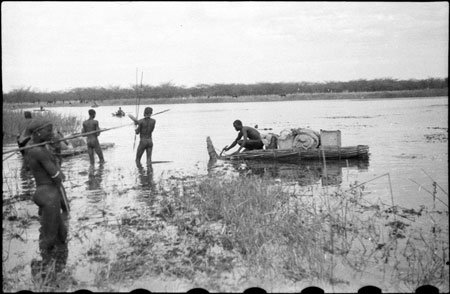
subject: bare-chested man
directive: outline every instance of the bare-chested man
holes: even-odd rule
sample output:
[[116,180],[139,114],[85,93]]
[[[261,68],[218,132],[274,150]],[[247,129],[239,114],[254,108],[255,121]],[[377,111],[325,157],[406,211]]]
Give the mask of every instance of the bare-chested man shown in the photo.
[[[67,229],[61,213],[62,187],[62,183],[64,176],[59,168],[55,158],[47,148],[43,145],[30,148],[25,151],[25,159],[35,179],[36,189],[33,200],[39,207],[40,220],[41,226],[39,240],[39,246],[43,259],[44,264],[49,264],[53,250],[57,247],[64,247],[67,236]],[[35,119],[28,125],[27,130],[32,138],[29,145],[36,144],[51,140],[52,136],[52,125],[50,121],[41,119]]]
[[152,159],[152,150],[153,146],[152,135],[156,123],[155,119],[150,117],[153,111],[152,107],[146,107],[144,111],[144,118],[136,122],[137,126],[136,131],[135,129],[136,134],[140,134],[140,141],[139,145],[137,149],[136,158],[136,165],[141,166],[140,160],[145,150],[146,151],[147,157],[147,166],[151,165]]
[[[100,163],[105,163],[103,155],[98,139],[100,132],[98,132],[88,135],[87,136],[87,145],[90,162],[91,166],[95,163],[94,150],[99,158]],[[83,126],[82,133],[85,133],[100,130],[98,121],[94,119],[96,115],[95,110],[91,109],[88,111],[89,115],[89,119],[83,122]]]
[[252,150],[263,149],[264,144],[261,139],[260,133],[255,129],[251,127],[244,126],[240,120],[235,120],[233,123],[235,130],[239,132],[237,137],[232,143],[229,147],[224,147],[222,151],[227,151],[233,148],[237,144],[241,145],[238,150],[234,153],[239,153],[243,147],[245,150],[243,151]]

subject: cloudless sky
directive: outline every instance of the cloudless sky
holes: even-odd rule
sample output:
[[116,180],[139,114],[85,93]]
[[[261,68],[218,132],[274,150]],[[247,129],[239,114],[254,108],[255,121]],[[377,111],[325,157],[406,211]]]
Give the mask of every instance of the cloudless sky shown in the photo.
[[2,24],[2,83],[4,92],[27,86],[37,91],[67,90],[79,87],[104,87],[117,86],[128,88],[136,83],[136,68],[140,79],[143,71],[143,83],[154,86],[169,82],[179,86],[191,87],[199,84],[232,83],[252,84],[262,82],[318,82],[384,78],[409,79],[444,78],[448,76],[449,34],[449,2],[441,2],[155,2],[2,2],[1,10]]

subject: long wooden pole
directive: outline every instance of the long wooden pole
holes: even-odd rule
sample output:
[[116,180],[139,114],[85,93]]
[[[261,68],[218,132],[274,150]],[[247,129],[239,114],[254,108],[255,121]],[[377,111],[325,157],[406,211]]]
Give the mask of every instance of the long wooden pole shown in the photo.
[[127,125],[124,125],[108,128],[92,131],[80,134],[76,134],[71,136],[55,140],[56,141],[47,141],[27,146],[19,148],[13,149],[3,152],[2,153],[3,155],[8,153],[29,149],[35,147],[44,145],[52,143],[61,142],[61,141],[74,139],[80,137],[82,137],[96,133],[98,133],[127,126],[131,125],[129,124],[125,124]]
[[[131,124],[127,124],[125,125],[124,125],[108,128],[93,131],[80,134],[75,134],[71,136],[58,139],[54,141],[47,141],[32,145],[29,145],[24,147],[12,149],[1,153],[3,154],[1,155],[9,154],[7,153],[15,152],[28,149],[39,146],[52,143],[61,142],[61,141],[74,139],[79,137],[83,137],[91,134],[98,133],[128,126],[132,125]],[[153,115],[153,116],[159,114],[169,111],[171,109],[167,109],[154,114]],[[128,116],[135,122],[132,124],[136,124],[137,120],[137,119],[129,115]],[[3,159],[4,160],[8,158],[10,157]]]

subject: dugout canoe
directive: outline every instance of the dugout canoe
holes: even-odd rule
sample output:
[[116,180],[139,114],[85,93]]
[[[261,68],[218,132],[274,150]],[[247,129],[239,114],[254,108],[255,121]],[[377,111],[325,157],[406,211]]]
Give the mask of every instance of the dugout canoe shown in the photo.
[[247,151],[232,155],[219,155],[216,151],[209,135],[206,140],[207,142],[207,149],[211,160],[212,159],[235,160],[266,160],[287,161],[292,162],[304,160],[316,160],[325,158],[326,159],[337,159],[364,158],[368,158],[369,154],[369,146],[363,145],[340,147],[323,147],[307,150],[301,149],[275,149],[255,150]]
[[[77,147],[76,147],[72,149],[62,150],[61,152],[61,156],[64,157],[70,157],[81,154],[87,153],[87,146],[85,145]],[[112,147],[116,144],[112,143],[100,143],[100,146],[102,150],[104,150]]]

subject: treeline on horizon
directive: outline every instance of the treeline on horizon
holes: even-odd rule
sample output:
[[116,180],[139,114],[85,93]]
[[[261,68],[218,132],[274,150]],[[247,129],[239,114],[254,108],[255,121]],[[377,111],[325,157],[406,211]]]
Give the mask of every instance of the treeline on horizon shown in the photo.
[[20,103],[29,102],[37,103],[63,101],[98,101],[120,99],[153,98],[158,99],[162,98],[167,99],[178,97],[208,97],[229,96],[233,97],[263,95],[277,95],[284,96],[290,94],[334,93],[361,92],[394,91],[416,90],[433,89],[444,89],[448,88],[448,78],[431,78],[419,80],[414,79],[404,80],[400,80],[389,78],[368,80],[363,79],[344,82],[332,82],[317,83],[307,82],[240,84],[215,84],[211,85],[203,84],[192,87],[177,86],[169,82],[156,86],[145,85],[139,86],[130,86],[130,88],[123,88],[116,86],[112,86],[108,88],[100,87],[76,88],[65,91],[39,92],[31,90],[31,87],[25,88],[15,89],[7,93],[3,93],[3,101]]

